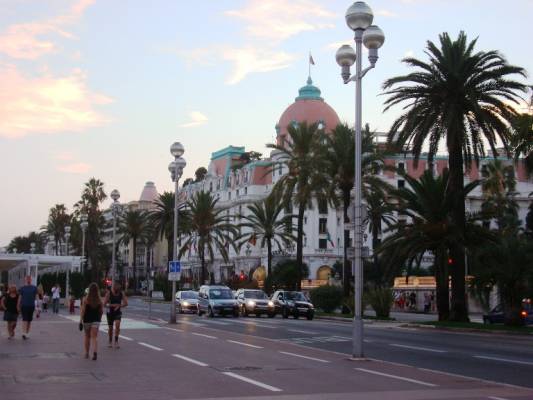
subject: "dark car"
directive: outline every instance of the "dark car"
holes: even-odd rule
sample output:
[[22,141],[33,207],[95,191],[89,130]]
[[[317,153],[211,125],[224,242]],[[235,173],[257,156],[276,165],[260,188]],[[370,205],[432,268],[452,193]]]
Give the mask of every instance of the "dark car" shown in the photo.
[[283,318],[288,318],[291,314],[296,320],[300,316],[305,316],[308,320],[312,320],[314,317],[314,306],[302,292],[293,291],[277,290],[271,298],[274,303],[276,312],[281,313]]
[[[483,322],[486,324],[505,323],[505,317],[504,310],[502,305],[498,305],[488,313],[483,315]],[[522,320],[524,325],[533,325],[533,306],[530,299],[525,299],[522,304],[522,309],[520,313]]]
[[215,285],[205,285],[200,288],[198,296],[198,303],[197,314],[200,316],[206,313],[210,317],[217,315],[232,315],[235,317],[239,317],[239,306],[237,301],[234,297],[233,293],[227,286]]
[[178,291],[175,298],[176,304],[177,309],[180,314],[187,312],[191,312],[196,313],[197,311],[198,299],[198,292],[190,290],[184,291]]
[[242,316],[247,316],[252,313],[258,317],[264,314],[271,318],[275,317],[276,313],[274,304],[262,290],[252,289],[239,289],[236,294],[236,298],[239,304]]

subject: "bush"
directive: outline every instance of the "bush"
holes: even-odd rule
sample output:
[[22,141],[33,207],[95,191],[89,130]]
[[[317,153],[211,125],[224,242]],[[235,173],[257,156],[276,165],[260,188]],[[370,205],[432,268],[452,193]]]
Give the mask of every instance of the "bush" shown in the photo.
[[376,317],[381,318],[389,318],[391,309],[393,302],[393,296],[391,288],[372,288],[367,294],[367,299],[370,304],[376,313]]
[[172,296],[172,282],[168,280],[168,278],[166,274],[159,274],[154,277],[154,291],[162,291],[164,296],[165,301],[170,301]]
[[[268,291],[274,289],[274,288],[279,289],[295,290],[297,286],[299,274],[298,273],[298,267],[296,260],[288,259],[277,264],[273,269],[271,276],[268,276],[266,280],[265,285]],[[304,280],[309,274],[309,269],[307,265],[303,263],[301,274]]]
[[326,285],[311,290],[310,293],[311,300],[315,307],[319,308],[325,312],[330,313],[339,307],[340,307],[343,299],[343,293],[342,288],[334,286]]

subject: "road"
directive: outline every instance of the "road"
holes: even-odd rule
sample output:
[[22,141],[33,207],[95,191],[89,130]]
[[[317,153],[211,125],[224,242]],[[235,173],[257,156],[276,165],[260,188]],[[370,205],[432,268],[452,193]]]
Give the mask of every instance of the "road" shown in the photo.
[[[533,337],[498,334],[459,333],[427,329],[405,328],[396,323],[366,323],[365,328],[365,355],[370,358],[440,371],[447,373],[533,388]],[[312,348],[330,351],[347,355],[351,355],[351,323],[319,320],[308,321],[304,319],[296,320],[292,319],[284,320],[279,317],[274,319],[249,317],[249,318],[211,318],[187,314],[178,316],[178,326],[190,326],[259,337],[280,342],[286,342]],[[132,299],[128,313],[141,317],[147,317],[148,304],[139,299]],[[161,321],[168,321],[169,305],[152,303],[152,317]]]
[[[134,299],[124,314],[120,349],[106,348],[106,327],[102,324],[98,362],[82,358],[82,336],[77,329],[79,315],[56,315],[48,313],[35,321],[30,339],[24,342],[19,336],[8,342],[4,331],[0,331],[0,384],[2,396],[24,400],[55,400],[59,398],[80,400],[111,399],[146,400],[204,399],[279,400],[418,400],[426,399],[454,400],[524,400],[533,398],[533,389],[513,387],[374,360],[353,360],[343,354],[322,349],[339,350],[347,346],[342,326],[322,321],[297,321],[241,319],[199,319],[193,316],[180,316],[178,325],[170,325],[162,320],[145,318],[145,305]],[[382,348],[392,352],[405,350],[384,344]],[[153,313],[162,314],[164,305],[156,305]],[[436,362],[440,358],[425,354]]]

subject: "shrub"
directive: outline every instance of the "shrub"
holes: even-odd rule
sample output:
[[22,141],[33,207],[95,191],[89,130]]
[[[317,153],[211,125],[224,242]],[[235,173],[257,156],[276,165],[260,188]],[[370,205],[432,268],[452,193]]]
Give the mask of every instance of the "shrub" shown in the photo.
[[[295,290],[298,283],[298,266],[295,259],[287,259],[277,264],[273,269],[272,276],[267,277],[265,284],[266,288],[277,288],[291,290]],[[304,280],[309,274],[309,269],[307,265],[303,264],[301,273]]]
[[343,295],[342,288],[335,286],[326,285],[311,290],[310,293],[311,300],[315,307],[322,309],[325,312],[329,313],[333,312],[336,308],[340,307],[343,299]]
[[162,291],[164,296],[165,301],[170,301],[172,296],[172,282],[168,280],[168,278],[166,274],[159,274],[154,277],[154,291]]
[[376,317],[381,318],[389,318],[391,309],[393,302],[393,296],[391,288],[374,288],[369,290],[367,294],[367,299],[370,304],[376,313]]

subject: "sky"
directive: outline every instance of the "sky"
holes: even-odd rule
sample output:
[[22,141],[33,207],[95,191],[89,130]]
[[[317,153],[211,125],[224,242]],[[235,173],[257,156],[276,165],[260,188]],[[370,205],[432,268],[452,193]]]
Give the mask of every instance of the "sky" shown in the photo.
[[[0,0],[0,246],[6,245],[12,237],[37,230],[46,223],[48,211],[54,204],[63,203],[70,209],[80,196],[84,182],[92,177],[101,178],[108,193],[115,188],[121,192],[121,201],[137,200],[146,181],[153,181],[160,192],[173,189],[167,167],[171,159],[168,148],[175,140],[184,144],[187,163],[183,178],[192,176],[197,167],[208,165],[211,153],[229,145],[242,146],[269,155],[265,145],[274,141],[276,123],[286,107],[290,105],[307,79],[309,51],[313,56],[312,78],[325,99],[345,122],[352,123],[354,112],[354,86],[342,84],[334,56],[339,45],[353,43],[353,35],[344,22],[344,15],[351,2],[344,0],[212,0],[194,1],[162,0]],[[407,72],[400,60],[408,55],[423,59],[426,40],[437,41],[439,33],[448,32],[454,37],[463,29],[471,39],[478,37],[478,50],[500,50],[509,61],[533,73],[531,50],[533,0],[508,0],[503,11],[500,0],[374,0],[368,2],[375,14],[374,23],[382,28],[386,36],[376,68],[365,77],[363,88],[363,120],[379,131],[386,131],[400,110],[383,113],[382,83],[385,79]]]

